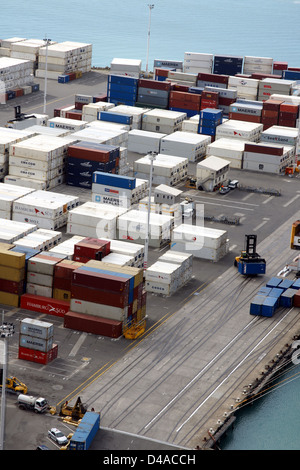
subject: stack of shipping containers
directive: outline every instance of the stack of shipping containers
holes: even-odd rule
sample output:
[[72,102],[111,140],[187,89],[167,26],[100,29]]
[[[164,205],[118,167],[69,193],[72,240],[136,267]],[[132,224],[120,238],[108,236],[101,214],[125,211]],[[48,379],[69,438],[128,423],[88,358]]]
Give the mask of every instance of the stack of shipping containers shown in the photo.
[[205,108],[200,111],[200,117],[198,131],[199,134],[203,134],[211,136],[213,138],[215,138],[217,128],[222,124],[222,120],[223,116],[221,110],[209,108]]
[[142,308],[145,303],[145,296],[143,292],[143,269],[128,266],[122,267],[117,265],[95,260],[91,260],[79,268],[73,271],[72,280],[70,310],[64,317],[64,323],[65,327],[116,338],[122,335],[124,326],[135,320],[141,321],[143,317]]
[[33,224],[40,228],[55,230],[64,226],[67,222],[69,210],[79,205],[79,197],[70,195],[47,191],[37,190],[20,198],[13,202],[13,212],[12,216],[13,220],[23,222],[28,222]]
[[145,79],[139,79],[137,93],[136,106],[148,107],[153,108],[153,107],[167,109],[169,105],[169,95],[171,88],[171,83]]
[[25,254],[10,250],[13,248],[13,244],[0,243],[0,303],[6,305],[15,307],[19,307],[20,297],[24,293],[25,271]]
[[27,272],[26,293],[31,295],[36,296],[51,298],[53,297],[53,291],[54,271],[56,264],[63,260],[65,258],[63,256],[58,254],[50,255],[46,252],[44,252],[32,257],[28,260],[27,267]]
[[114,173],[118,172],[119,166],[119,158],[120,152],[119,147],[115,146],[91,142],[82,141],[68,146],[67,167],[67,185],[92,189],[93,177],[94,172],[99,172]]
[[135,106],[136,100],[137,100],[138,78],[131,77],[118,75],[108,75],[107,94],[107,101],[116,105],[122,104],[130,106]]
[[19,343],[18,358],[21,359],[46,365],[54,359],[57,358],[58,352],[58,345],[54,343],[54,327],[51,323],[29,318],[24,318],[20,323]]

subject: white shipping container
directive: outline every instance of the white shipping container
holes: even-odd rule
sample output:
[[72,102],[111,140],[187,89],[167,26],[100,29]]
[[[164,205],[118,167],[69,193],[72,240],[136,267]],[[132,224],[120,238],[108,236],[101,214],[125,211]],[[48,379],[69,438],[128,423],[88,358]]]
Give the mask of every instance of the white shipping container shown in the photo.
[[31,336],[38,337],[45,339],[47,339],[53,337],[54,333],[54,327],[52,323],[35,319],[30,318],[26,318],[20,321],[20,333],[23,334]]
[[67,233],[73,235],[80,235],[84,237],[101,238],[116,238],[117,234],[116,227],[110,229],[106,226],[103,225],[99,226],[88,226],[81,224],[76,224],[68,222],[67,225]]
[[163,284],[171,284],[174,280],[179,278],[180,269],[178,265],[171,263],[158,261],[153,264],[146,269],[145,274],[145,281],[152,281],[159,282]]
[[52,218],[38,217],[36,216],[23,213],[13,212],[12,217],[13,221],[23,222],[26,223],[33,224],[37,227],[47,229],[53,230],[57,230],[62,227],[67,223],[67,216],[63,215],[57,218]]
[[26,293],[39,296],[52,298],[53,292],[53,291],[52,287],[48,287],[43,285],[34,284],[34,283],[27,282],[26,285]]
[[115,307],[103,304],[96,303],[77,299],[73,297],[70,302],[70,310],[77,313],[86,314],[99,317],[113,319],[111,320],[122,321],[127,318],[128,308],[127,306],[123,308]]
[[73,132],[84,129],[87,125],[87,121],[78,120],[59,117],[55,117],[53,118],[48,120],[47,125],[47,126],[51,128],[55,128],[67,130]]
[[46,339],[20,334],[19,337],[19,345],[23,347],[27,348],[44,352],[48,352],[52,349],[53,345],[53,338]]
[[166,136],[166,134],[154,132],[138,129],[134,129],[129,132],[128,137],[128,151],[134,152],[142,154],[146,154],[151,151],[159,153],[160,151],[161,139]]
[[[42,274],[40,273],[28,270],[27,275],[27,281],[31,283],[40,285],[48,287],[52,287],[53,285],[53,276],[51,275]],[[34,267],[32,264],[31,267]]]

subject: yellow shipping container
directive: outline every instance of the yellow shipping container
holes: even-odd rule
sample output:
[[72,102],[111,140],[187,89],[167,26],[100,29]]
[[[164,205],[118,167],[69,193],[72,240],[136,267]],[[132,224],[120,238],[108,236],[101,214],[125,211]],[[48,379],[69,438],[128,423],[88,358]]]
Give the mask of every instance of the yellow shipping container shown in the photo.
[[0,247],[0,265],[19,269],[21,268],[25,268],[25,253],[21,253],[7,250]]
[[0,242],[0,248],[5,250],[9,250],[15,247],[15,246],[16,245],[3,242]]
[[6,292],[0,291],[0,304],[7,305],[15,307],[19,307],[20,296],[19,295]]
[[53,290],[53,298],[58,299],[56,300],[70,301],[71,297],[71,293],[72,292],[61,289],[55,288]]
[[18,282],[24,279],[25,275],[25,269],[23,268],[19,269],[0,265],[0,279],[1,279]]

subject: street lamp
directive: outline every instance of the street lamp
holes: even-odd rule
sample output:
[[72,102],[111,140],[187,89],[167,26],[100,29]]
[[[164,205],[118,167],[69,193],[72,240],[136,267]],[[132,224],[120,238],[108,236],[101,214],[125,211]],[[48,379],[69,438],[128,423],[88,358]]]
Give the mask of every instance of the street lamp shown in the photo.
[[[2,386],[1,407],[1,411],[0,434],[0,450],[4,450],[4,430],[5,422],[6,388],[7,366],[7,342],[8,338],[14,334],[14,326],[12,323],[8,323],[3,321],[0,327],[0,338],[3,339],[3,359],[2,382]],[[2,320],[4,317],[4,311],[2,311]]]
[[150,235],[150,219],[151,203],[152,183],[153,167],[153,163],[156,158],[158,152],[150,151],[147,156],[149,157],[151,163],[150,170],[149,192],[148,205],[147,224],[147,228],[145,241],[144,258],[144,270],[147,270],[148,260],[149,241]]
[[45,79],[44,96],[44,106],[43,111],[45,115],[46,113],[46,105],[47,87],[47,70],[48,52],[48,45],[50,44],[51,40],[51,39],[46,38],[42,40],[44,40],[46,44],[45,43],[46,49],[46,53],[45,70]]
[[148,32],[147,49],[147,53],[146,70],[146,74],[148,74],[148,67],[149,49],[150,37],[151,19],[151,12],[154,7],[154,4],[148,4],[149,10],[149,21]]

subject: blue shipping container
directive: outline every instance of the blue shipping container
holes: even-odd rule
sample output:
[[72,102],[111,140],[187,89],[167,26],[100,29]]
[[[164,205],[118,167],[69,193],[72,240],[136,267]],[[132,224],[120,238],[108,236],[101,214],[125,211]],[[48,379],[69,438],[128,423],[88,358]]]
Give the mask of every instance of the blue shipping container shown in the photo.
[[133,117],[129,115],[116,113],[107,111],[101,111],[97,113],[97,119],[99,120],[128,125],[132,124]]
[[250,304],[250,314],[255,315],[261,315],[262,313],[262,307],[264,300],[265,302],[266,296],[261,295],[261,296],[256,295]]
[[198,113],[198,111],[192,110],[187,109],[183,108],[170,107],[169,109],[174,111],[186,113],[187,115],[187,117],[191,117],[197,115]]
[[293,280],[287,279],[283,279],[285,280],[282,280],[280,284],[279,283],[278,288],[287,289],[289,289],[293,284]]
[[292,286],[293,289],[300,289],[300,278],[295,281],[294,282]]
[[137,78],[119,75],[113,75],[113,74],[108,76],[108,83],[112,83],[122,85],[134,86],[138,86],[139,79]]
[[285,70],[284,72],[283,70],[283,79],[292,80],[299,80],[300,82],[300,71]]
[[282,294],[280,298],[280,306],[289,308],[293,306],[294,296],[296,294],[296,290],[291,288],[289,289],[288,289],[283,293]]
[[96,171],[93,176],[93,182],[99,184],[103,184],[107,186],[120,187],[118,188],[129,189],[135,189],[136,185],[136,178],[123,175],[118,175],[98,172]]
[[70,441],[69,450],[88,450],[100,427],[100,414],[93,412],[86,412],[83,417],[77,428]]
[[272,317],[274,314],[277,307],[277,300],[275,297],[271,297],[267,296],[262,305],[262,308],[261,315],[267,317]]
[[58,83],[66,83],[70,81],[70,79],[69,75],[59,75],[58,78]]
[[215,120],[217,121],[222,119],[222,110],[217,109],[213,108],[205,108],[200,111],[200,118],[202,119]]
[[282,280],[282,278],[274,277],[273,277],[267,282],[266,286],[269,287],[277,287],[280,283]]
[[114,92],[129,93],[127,92],[133,93],[138,91],[138,86],[136,85],[130,85],[126,84],[122,85],[115,83],[108,83],[108,88],[107,88],[110,92],[110,94],[113,94]]

